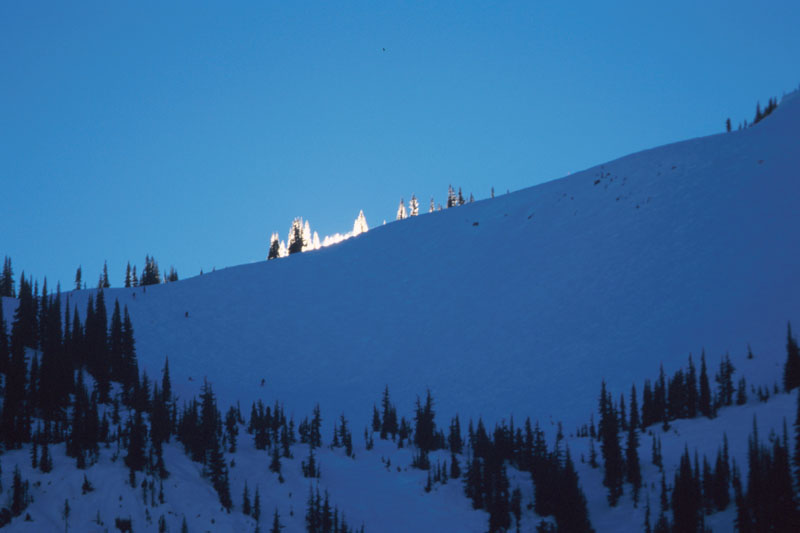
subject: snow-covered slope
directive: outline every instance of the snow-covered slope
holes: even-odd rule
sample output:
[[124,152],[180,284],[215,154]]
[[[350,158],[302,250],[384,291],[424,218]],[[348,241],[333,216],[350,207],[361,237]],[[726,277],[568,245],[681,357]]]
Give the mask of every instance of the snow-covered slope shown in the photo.
[[[453,209],[392,223],[334,247],[279,260],[240,266],[162,286],[107,291],[109,305],[116,298],[129,306],[136,332],[140,363],[154,376],[168,355],[178,392],[186,396],[207,376],[223,402],[241,400],[246,407],[254,398],[283,401],[296,416],[304,416],[320,401],[328,421],[344,410],[362,428],[387,383],[401,413],[409,413],[416,396],[431,388],[439,414],[496,418],[513,414],[582,423],[594,405],[602,377],[617,391],[652,374],[661,361],[669,373],[705,347],[712,369],[726,350],[736,360],[750,343],[756,354],[782,356],[786,320],[800,323],[800,251],[793,236],[800,224],[797,199],[800,194],[800,98],[787,99],[771,117],[749,130],[687,141],[638,153],[543,185]],[[771,383],[775,368],[759,367],[747,378],[758,385],[761,371]],[[71,296],[83,312],[85,294]]]
[[[346,511],[372,531],[433,530],[458,515],[462,531],[481,531],[486,525],[480,513],[472,512],[456,484],[422,495],[423,472],[386,473],[377,455],[393,455],[393,464],[407,465],[411,454],[381,443],[368,455],[359,438],[386,383],[401,415],[410,416],[415,398],[431,388],[440,426],[457,412],[464,418],[482,416],[489,422],[511,415],[541,420],[552,439],[551,422],[562,420],[568,431],[589,419],[603,378],[617,395],[656,373],[661,362],[669,374],[704,347],[711,371],[726,351],[751,385],[773,384],[781,376],[787,320],[800,324],[800,252],[794,235],[799,227],[800,98],[792,94],[768,119],[748,130],[687,141],[642,152],[530,189],[387,225],[333,247],[280,260],[240,266],[165,285],[106,291],[109,306],[117,297],[132,313],[140,366],[156,376],[168,355],[175,392],[185,399],[197,393],[204,376],[210,380],[222,405],[239,401],[246,413],[252,400],[282,401],[298,421],[320,402],[328,437],[334,418],[344,411],[350,420],[360,457],[354,464],[333,452],[323,452],[323,480]],[[631,516],[630,502],[609,511],[596,470],[578,465],[597,530],[617,529]],[[687,437],[708,434],[709,421],[682,421],[664,441],[667,470],[674,467]],[[719,445],[718,434],[723,428],[741,449],[753,419],[748,416],[721,415],[714,423],[708,454]],[[272,480],[274,502],[287,512],[287,491],[294,491],[296,516],[287,530],[302,528],[302,504],[308,480],[286,478],[291,489]],[[231,471],[235,501],[247,475],[267,475],[268,459],[241,453],[236,462],[253,466]],[[774,427],[794,408],[794,397],[783,396],[769,403],[747,406]],[[69,294],[83,314],[89,290]],[[190,483],[198,476],[187,467],[178,479]],[[569,442],[578,458],[586,442]],[[13,302],[6,299],[5,317],[12,317]],[[743,359],[749,342],[757,358]],[[630,530],[641,528],[641,508]],[[646,459],[649,440],[644,438],[640,455]],[[726,529],[731,516],[715,517]],[[656,474],[644,472],[650,483]]]

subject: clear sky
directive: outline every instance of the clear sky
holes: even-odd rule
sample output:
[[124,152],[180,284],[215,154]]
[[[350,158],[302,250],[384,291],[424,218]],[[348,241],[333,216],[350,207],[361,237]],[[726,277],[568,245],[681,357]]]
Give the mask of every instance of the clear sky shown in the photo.
[[272,230],[286,237],[293,217],[304,216],[321,235],[348,231],[361,208],[371,227],[394,218],[399,199],[417,195],[426,211],[431,196],[443,203],[449,183],[484,199],[493,185],[498,192],[528,187],[641,149],[723,131],[725,119],[752,120],[756,103],[795,89],[800,82],[800,1],[565,2],[532,0],[525,2],[0,2],[0,255],[11,255],[17,280],[21,270],[70,288],[78,264],[92,286],[107,259],[112,285],[121,285],[127,260],[142,267],[145,254],[154,255],[163,271],[174,265],[181,276],[264,259]]

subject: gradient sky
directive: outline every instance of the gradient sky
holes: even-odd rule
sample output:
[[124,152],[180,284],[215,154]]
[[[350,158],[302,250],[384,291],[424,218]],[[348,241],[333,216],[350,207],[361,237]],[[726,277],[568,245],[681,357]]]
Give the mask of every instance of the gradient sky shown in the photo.
[[84,278],[93,286],[106,259],[113,286],[121,284],[127,260],[141,267],[146,253],[155,256],[163,271],[174,265],[181,277],[265,258],[270,232],[277,230],[284,239],[294,216],[304,216],[321,235],[348,231],[361,208],[372,228],[394,218],[399,199],[417,195],[426,211],[431,196],[443,203],[450,182],[481,200],[491,191],[517,190],[646,148],[722,131],[728,116],[736,123],[753,117],[756,102],[794,90],[800,82],[800,1],[639,2],[234,2],[3,2],[0,6],[0,255],[11,255],[17,280],[21,270],[71,289],[76,266],[83,264]]

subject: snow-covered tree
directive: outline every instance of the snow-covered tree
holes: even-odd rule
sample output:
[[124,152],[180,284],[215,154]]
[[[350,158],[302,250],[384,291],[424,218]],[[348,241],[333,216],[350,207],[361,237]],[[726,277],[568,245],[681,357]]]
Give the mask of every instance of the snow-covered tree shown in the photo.
[[312,243],[311,245],[314,250],[321,248],[321,244],[319,236],[317,231],[314,231],[313,234]]
[[409,208],[409,212],[410,210],[409,216],[417,216],[418,214],[419,209],[419,205],[418,201],[415,196],[412,193],[412,197],[410,201]]
[[446,207],[449,208],[453,207],[457,205],[457,197],[455,192],[452,186],[450,184],[448,187],[448,192],[447,203]]
[[368,226],[362,209],[359,214],[354,223],[352,235],[355,236],[368,231]]
[[434,212],[435,208],[435,204],[434,199],[435,198],[431,197],[430,204],[429,213],[430,213]]
[[271,241],[268,253],[267,260],[270,260],[279,257],[280,246],[279,237],[277,233],[272,233],[271,237]]
[[304,247],[303,236],[303,223],[302,218],[298,217],[293,220],[288,239],[288,253],[291,254],[303,251]]
[[406,218],[407,216],[406,210],[403,199],[401,199],[400,202],[397,213],[396,220],[401,220]]
[[312,248],[313,238],[308,220],[306,220],[303,226],[302,237],[303,244],[302,251],[306,251]]

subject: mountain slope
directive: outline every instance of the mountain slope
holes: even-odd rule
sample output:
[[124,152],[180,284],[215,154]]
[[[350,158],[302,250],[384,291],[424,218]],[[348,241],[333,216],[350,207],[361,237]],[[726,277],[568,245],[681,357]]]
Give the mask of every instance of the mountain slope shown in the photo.
[[[456,482],[424,495],[425,473],[407,468],[412,453],[381,441],[368,453],[359,438],[386,383],[401,414],[409,418],[416,395],[432,389],[440,427],[457,411],[464,418],[482,416],[489,422],[510,415],[540,419],[552,440],[551,422],[563,421],[568,432],[595,411],[601,378],[616,395],[655,375],[661,362],[669,374],[705,347],[711,373],[725,350],[750,385],[771,385],[780,379],[787,320],[798,322],[800,252],[791,237],[800,220],[796,205],[800,136],[800,98],[792,94],[765,122],[745,131],[697,139],[642,152],[530,189],[381,227],[337,246],[276,261],[240,266],[165,285],[106,291],[108,305],[116,298],[129,307],[134,324],[140,365],[154,377],[168,355],[175,392],[184,400],[197,393],[204,376],[210,380],[222,405],[239,401],[246,413],[252,400],[281,401],[298,422],[319,402],[326,422],[326,442],[335,416],[344,411],[354,431],[358,460],[352,461],[337,451],[320,450],[324,484],[355,523],[365,522],[368,531],[485,530],[485,514],[471,510]],[[724,410],[718,419],[679,421],[663,436],[666,473],[670,478],[685,444],[711,455],[726,430],[739,465],[745,464],[746,440],[755,412],[765,428],[779,429],[782,419],[794,415],[795,396],[782,395],[769,402]],[[266,452],[255,452],[249,435],[243,434],[236,468],[231,468],[232,492],[237,506],[245,480],[260,483],[269,510],[278,506],[289,531],[300,531],[308,480],[298,477],[302,449],[285,466],[285,486],[268,473]],[[174,530],[186,515],[192,531],[254,526],[242,515],[217,512],[216,495],[174,443],[167,450],[175,474],[167,488],[170,526]],[[102,459],[88,474],[102,490],[75,511],[84,525],[101,506],[106,521],[132,512],[141,525],[143,508],[125,486],[123,467]],[[76,490],[82,476],[56,451],[57,467],[47,478],[24,469],[26,477],[41,479],[31,511],[34,523],[14,521],[12,530],[33,531],[45,524],[58,526],[62,493]],[[643,512],[625,498],[619,508],[608,509],[598,471],[581,462],[577,465],[596,530],[641,530]],[[646,485],[658,486],[660,475],[647,460],[649,438],[643,436],[640,449]],[[14,465],[27,461],[27,449],[3,455],[4,486]],[[588,454],[588,439],[567,439],[575,458]],[[730,529],[731,508],[708,519],[721,530]],[[511,471],[513,484],[522,486],[525,503],[531,500],[530,480]],[[82,313],[91,290],[68,294]],[[119,493],[127,503],[106,506],[103,501]],[[13,316],[14,300],[4,299],[5,317]],[[400,471],[385,468],[378,458],[388,457]],[[747,342],[757,357],[744,359]],[[526,528],[537,518],[525,511]]]
[[431,387],[440,415],[503,417],[511,412],[575,423],[585,420],[602,377],[619,391],[663,364],[668,372],[705,346],[712,369],[723,352],[743,353],[748,341],[756,353],[781,354],[785,321],[798,318],[800,253],[789,235],[799,224],[797,167],[800,162],[800,98],[788,99],[769,119],[745,131],[697,139],[642,152],[530,189],[381,227],[334,247],[281,260],[234,267],[165,286],[110,290],[109,303],[116,297],[129,306],[136,329],[140,362],[153,375],[168,354],[179,392],[192,393],[204,375],[210,378],[223,401],[281,400],[300,417],[320,401],[330,418],[344,410],[362,424],[387,383],[402,412],[409,412],[415,397]]

